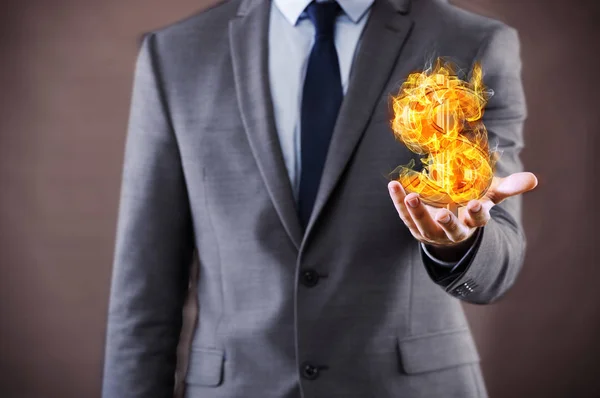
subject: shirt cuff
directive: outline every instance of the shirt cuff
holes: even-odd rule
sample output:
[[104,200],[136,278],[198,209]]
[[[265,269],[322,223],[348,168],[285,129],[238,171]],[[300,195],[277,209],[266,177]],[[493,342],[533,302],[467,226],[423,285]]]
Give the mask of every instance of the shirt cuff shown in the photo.
[[423,259],[426,265],[433,273],[437,277],[434,279],[444,279],[455,274],[458,271],[462,272],[470,262],[474,255],[479,245],[484,227],[478,227],[475,233],[475,238],[472,244],[460,260],[456,262],[447,262],[434,257],[432,253],[427,248],[423,242],[420,242],[421,249],[424,254]]
[[[426,245],[422,242],[420,242],[422,248],[425,253],[429,258],[430,259],[438,265],[440,266],[452,268],[456,266],[456,264],[460,261],[454,262],[449,262],[443,261],[437,258],[427,249]],[[468,249],[472,251],[472,247]],[[468,250],[467,253],[469,252]]]

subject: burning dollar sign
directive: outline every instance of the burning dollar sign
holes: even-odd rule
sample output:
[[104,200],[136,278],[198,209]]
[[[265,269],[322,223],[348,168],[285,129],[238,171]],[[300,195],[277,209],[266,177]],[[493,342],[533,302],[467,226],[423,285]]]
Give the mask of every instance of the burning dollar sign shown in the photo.
[[482,84],[483,73],[480,63],[474,63],[470,81],[461,80],[457,75],[455,65],[438,57],[434,65],[428,70],[410,74],[402,86],[398,95],[392,97],[394,116],[392,127],[395,137],[406,145],[412,152],[423,155],[423,172],[414,171],[415,163],[413,159],[409,164],[399,167],[392,173],[398,173],[397,179],[402,185],[407,193],[414,192],[419,194],[424,203],[437,207],[448,207],[463,206],[473,199],[478,199],[484,195],[492,182],[496,153],[489,150],[487,131],[481,119],[486,103],[493,93]]

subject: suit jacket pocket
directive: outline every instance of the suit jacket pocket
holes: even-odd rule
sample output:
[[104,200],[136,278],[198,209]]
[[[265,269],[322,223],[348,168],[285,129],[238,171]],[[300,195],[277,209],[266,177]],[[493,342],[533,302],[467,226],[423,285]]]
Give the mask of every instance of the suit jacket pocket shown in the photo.
[[207,348],[191,347],[187,373],[185,380],[187,384],[205,386],[218,386],[222,381],[224,360],[225,356],[223,351],[214,349]]
[[457,329],[439,333],[420,336],[416,336],[398,340],[398,349],[401,365],[405,373],[410,374],[414,374],[444,369],[449,367],[481,361],[476,346],[471,333],[469,329]]

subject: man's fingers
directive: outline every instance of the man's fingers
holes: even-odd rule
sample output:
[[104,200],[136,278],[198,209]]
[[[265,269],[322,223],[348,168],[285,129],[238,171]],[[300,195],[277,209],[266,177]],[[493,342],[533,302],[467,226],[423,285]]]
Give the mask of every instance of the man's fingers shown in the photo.
[[429,212],[416,193],[410,193],[404,198],[404,202],[415,224],[423,238],[428,241],[436,241],[445,237],[444,231],[440,227],[432,218]]
[[391,181],[388,185],[389,192],[395,207],[400,217],[409,229],[415,238],[420,238],[420,233],[413,220],[404,203],[405,193],[401,184],[397,181]]
[[467,212],[464,218],[464,223],[469,227],[474,228],[483,226],[489,221],[490,217],[489,210],[490,206],[484,206],[481,201],[477,200],[471,200],[466,207]]
[[538,182],[537,178],[533,173],[527,172],[518,172],[510,175],[502,179],[489,195],[491,200],[496,204],[500,203],[505,199],[509,197],[524,193],[533,189],[537,186]]
[[471,228],[485,225],[489,219],[489,210],[494,204],[489,200],[482,201],[474,200],[468,203],[464,222],[460,221],[451,211],[444,209],[438,211],[434,219],[424,203],[420,199],[418,194],[414,193],[406,194],[400,183],[392,180],[388,185],[390,196],[399,215],[414,237],[421,241],[436,243],[460,242],[468,238]]
[[453,213],[446,209],[444,209],[439,211],[436,215],[436,221],[446,234],[448,238],[453,242],[459,242],[464,240],[468,238],[469,234],[469,227],[462,223]]

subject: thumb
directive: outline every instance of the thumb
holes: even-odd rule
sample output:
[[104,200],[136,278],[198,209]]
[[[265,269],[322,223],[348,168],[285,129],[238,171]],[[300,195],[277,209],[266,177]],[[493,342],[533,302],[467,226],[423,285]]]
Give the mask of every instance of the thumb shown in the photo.
[[510,175],[502,179],[490,194],[492,201],[497,204],[509,197],[524,193],[533,189],[537,186],[538,182],[537,178],[532,172],[518,172]]

